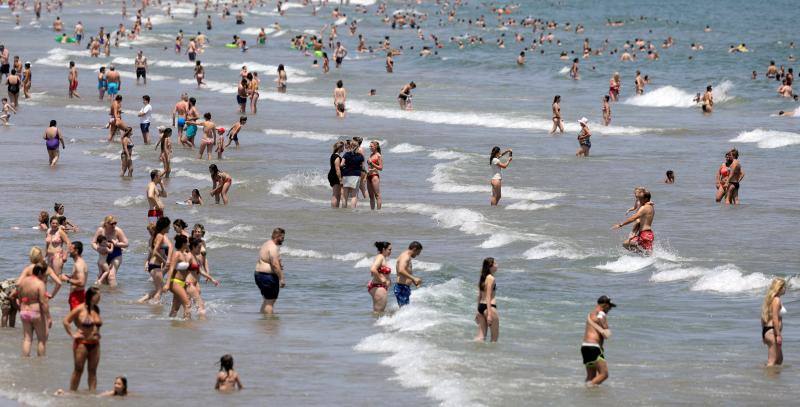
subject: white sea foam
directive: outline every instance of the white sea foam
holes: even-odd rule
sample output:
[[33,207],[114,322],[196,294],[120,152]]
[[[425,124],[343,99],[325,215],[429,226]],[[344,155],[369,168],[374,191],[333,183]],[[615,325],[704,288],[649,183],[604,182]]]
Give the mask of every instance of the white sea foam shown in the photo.
[[597,269],[615,273],[627,273],[639,271],[653,264],[656,259],[652,257],[647,257],[631,255],[623,255],[616,260],[600,265],[594,267]]
[[199,180],[209,181],[211,176],[198,173],[191,172],[187,170],[180,168],[176,168],[171,170],[171,174],[176,177],[184,177]]
[[290,174],[285,176],[279,180],[274,180],[270,181],[270,193],[277,195],[296,197],[297,194],[302,194],[301,188],[318,187],[323,187],[328,188],[329,184],[326,178],[322,177],[319,173],[314,172],[312,173],[304,173]]
[[797,133],[771,130],[757,129],[750,131],[742,132],[736,137],[730,140],[730,142],[741,143],[755,143],[759,148],[766,149],[771,149],[800,144],[800,134]]
[[402,143],[393,147],[389,151],[396,154],[404,154],[417,152],[425,150],[425,147],[410,144],[406,143]]
[[339,139],[345,137],[331,134],[326,134],[307,131],[281,130],[283,129],[264,129],[263,131],[265,135],[286,136],[294,138],[302,138],[314,140],[319,141],[330,141]]
[[[244,29],[239,33],[242,35],[249,35],[256,36],[260,33],[261,29],[261,27],[249,27]],[[275,30],[275,29],[271,27],[263,27],[266,34],[268,35],[276,31]]]
[[412,266],[413,270],[420,271],[437,271],[441,270],[442,266],[441,264],[432,262],[427,262],[419,260],[412,260]]
[[558,205],[553,203],[549,204],[541,204],[533,202],[519,201],[513,203],[506,206],[505,209],[510,210],[524,210],[528,211],[544,209],[552,208]]
[[[668,107],[687,108],[697,106],[697,103],[693,101],[696,95],[672,86],[663,86],[643,94],[630,97],[622,102],[624,104],[643,107]],[[726,80],[715,86],[712,92],[715,104],[722,103],[734,98],[729,93],[733,86],[731,82]]]
[[338,18],[333,24],[338,26],[339,25],[345,24],[347,21],[347,17],[345,16]]
[[573,260],[583,259],[589,256],[580,252],[566,245],[555,242],[544,242],[530,249],[523,253],[524,257],[530,260],[539,260],[547,258],[559,258]]
[[369,258],[365,257],[364,257],[354,264],[353,268],[367,268],[371,267],[373,260]]
[[730,265],[721,266],[716,268],[710,272],[703,275],[696,283],[692,285],[691,290],[696,291],[713,291],[723,293],[734,293],[762,289],[766,287],[770,284],[771,278],[759,272],[745,274],[735,266]]
[[146,200],[145,196],[141,195],[135,196],[127,196],[116,199],[113,203],[114,206],[121,207],[129,207],[137,205],[143,204]]

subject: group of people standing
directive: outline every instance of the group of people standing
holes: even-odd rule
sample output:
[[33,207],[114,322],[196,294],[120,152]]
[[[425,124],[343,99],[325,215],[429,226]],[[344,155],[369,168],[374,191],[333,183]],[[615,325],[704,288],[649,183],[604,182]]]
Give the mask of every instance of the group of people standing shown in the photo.
[[332,147],[332,152],[329,159],[329,171],[327,177],[332,190],[331,203],[331,208],[357,208],[359,191],[365,199],[369,195],[371,210],[380,210],[382,206],[380,175],[384,168],[384,163],[379,140],[374,140],[369,143],[370,155],[366,159],[362,137],[353,137],[352,139],[336,142]]

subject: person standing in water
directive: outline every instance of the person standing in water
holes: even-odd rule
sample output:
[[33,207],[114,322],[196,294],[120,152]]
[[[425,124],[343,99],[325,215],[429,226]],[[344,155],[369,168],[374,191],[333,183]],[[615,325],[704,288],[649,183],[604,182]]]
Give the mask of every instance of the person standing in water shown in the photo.
[[346,108],[345,104],[347,96],[346,90],[343,86],[343,80],[337,80],[336,87],[333,93],[334,105],[336,110],[336,114],[338,118],[344,118],[346,113]]
[[88,268],[82,257],[83,245],[81,241],[74,241],[70,246],[70,256],[73,260],[73,267],[71,275],[61,274],[61,280],[71,286],[68,300],[70,311],[84,303],[85,299],[85,289],[88,273]]
[[497,264],[494,258],[486,257],[483,262],[478,287],[479,289],[476,321],[478,325],[478,334],[474,340],[483,342],[487,335],[487,331],[491,331],[491,342],[497,342],[499,337],[499,316],[497,312],[496,299],[496,289],[495,274],[497,271]]
[[370,144],[371,155],[367,161],[368,167],[366,178],[367,188],[369,196],[371,210],[380,210],[382,207],[382,203],[380,177],[380,172],[383,171],[383,159],[379,142],[377,140],[373,140]]
[[402,307],[410,303],[411,288],[410,285],[413,284],[418,288],[422,283],[422,279],[418,277],[413,276],[412,260],[421,254],[423,248],[421,243],[417,241],[413,241],[409,245],[407,249],[398,257],[396,265],[397,277],[397,282],[394,286],[394,292],[398,305]]
[[412,81],[402,87],[400,92],[398,96],[399,105],[402,110],[408,110],[409,104],[411,97],[411,91],[416,88],[416,84]]
[[144,144],[149,144],[149,130],[152,118],[152,107],[150,104],[150,100],[151,100],[149,95],[143,95],[142,98],[143,106],[138,113],[138,116],[140,120],[140,128],[142,135]]
[[726,204],[733,205],[739,205],[739,194],[740,182],[744,179],[745,174],[738,159],[739,155],[738,149],[733,148],[727,154],[726,159],[730,160],[730,173],[726,181],[725,187],[726,195]]
[[579,60],[578,58],[574,58],[572,62],[572,65],[569,72],[569,76],[574,80],[580,80],[579,69]]
[[77,92],[78,82],[78,71],[73,60],[69,62],[68,79],[68,92],[69,90],[68,97],[71,98],[81,98]]
[[714,103],[712,89],[712,85],[708,85],[705,92],[702,96],[700,100],[702,110],[704,114],[709,114],[713,112],[713,107]]
[[598,298],[596,307],[587,315],[581,351],[584,365],[587,373],[585,383],[587,387],[596,387],[605,381],[608,377],[608,367],[604,352],[604,341],[611,338],[611,331],[608,324],[607,315],[610,310],[616,306],[608,296],[604,295]]
[[140,78],[142,79],[145,86],[147,85],[147,80],[146,76],[147,68],[147,58],[143,56],[143,51],[139,50],[136,57],[134,62],[135,66],[136,79],[136,83],[138,86]]
[[210,193],[215,199],[215,203],[219,204],[221,198],[224,205],[228,205],[228,192],[232,183],[232,177],[225,172],[219,170],[216,164],[212,164],[209,166],[209,170],[212,181],[212,189]]
[[342,164],[343,160],[340,154],[343,152],[345,144],[343,141],[337,141],[333,146],[331,155],[329,161],[330,168],[327,177],[332,190],[331,205],[332,208],[339,208],[343,199],[342,200],[343,178],[342,171],[343,167]]
[[65,145],[63,137],[59,129],[58,129],[56,120],[50,120],[49,127],[45,130],[43,138],[45,141],[48,154],[50,167],[55,167],[60,157],[59,146],[63,149],[65,149]]
[[726,197],[727,193],[727,181],[730,174],[730,167],[733,161],[733,158],[728,151],[725,155],[725,161],[720,166],[716,175],[716,202],[720,202]]
[[579,144],[579,148],[576,153],[576,157],[588,157],[591,146],[591,133],[588,127],[588,118],[583,117],[577,122],[581,125],[581,129],[577,137]]
[[32,274],[19,279],[17,283],[16,299],[23,327],[23,333],[22,356],[26,357],[30,356],[34,332],[37,338],[37,356],[46,356],[46,344],[48,337],[48,327],[52,325],[49,309],[45,282],[47,278],[46,272],[48,267],[42,260],[32,265]]
[[[88,386],[90,391],[96,390],[97,382],[97,369],[100,359],[100,335],[99,330],[103,323],[100,314],[100,310],[98,306],[101,296],[98,287],[93,287],[86,291],[85,303],[71,311],[63,320],[63,326],[69,337],[73,338],[74,369],[70,381],[70,390],[74,392],[78,389],[84,366],[88,366]],[[74,323],[77,329],[74,333],[70,327]]]
[[610,124],[611,118],[610,98],[609,95],[604,95],[603,98],[602,104],[602,108],[603,122],[606,127]]
[[560,95],[555,95],[552,105],[552,110],[553,118],[552,116],[553,126],[549,134],[554,134],[557,129],[562,133],[564,133],[564,129],[562,117],[561,118],[560,103],[561,99]]
[[783,361],[782,345],[783,339],[782,334],[783,330],[782,319],[787,310],[783,307],[781,296],[786,292],[786,281],[782,278],[774,278],[771,283],[763,302],[761,310],[762,340],[764,344],[768,346],[768,358],[766,367],[781,366]]
[[275,228],[272,232],[271,239],[264,243],[259,250],[259,257],[256,265],[254,274],[255,282],[261,293],[263,298],[262,306],[259,312],[270,315],[274,313],[274,305],[278,297],[280,289],[285,287],[285,283],[282,262],[280,256],[280,247],[283,243],[285,239],[285,230],[281,228]]
[[652,225],[654,218],[654,206],[651,201],[651,193],[646,190],[641,193],[641,205],[637,211],[630,217],[623,222],[613,226],[612,229],[618,229],[630,223],[638,221],[639,229],[638,234],[624,243],[623,245],[627,250],[648,255],[652,253],[654,238],[654,234],[652,230]]
[[[492,191],[492,196],[490,200],[490,206],[497,206],[501,198],[502,182],[502,169],[506,169],[510,164],[513,159],[513,153],[511,149],[508,149],[501,153],[500,147],[494,146],[490,154],[490,165],[492,169],[492,177],[490,180]],[[505,155],[509,156],[508,160],[504,163],[501,159]]]
[[378,252],[374,260],[370,269],[371,279],[367,285],[367,289],[373,301],[373,312],[376,314],[382,314],[385,310],[387,303],[388,291],[391,286],[391,269],[388,265],[388,259],[392,251],[392,246],[390,242],[381,241],[374,244]]
[[217,376],[217,381],[214,389],[223,392],[243,389],[238,373],[233,369],[234,362],[233,357],[229,354],[222,356],[219,363],[220,365],[220,370]]
[[164,186],[161,172],[156,169],[150,170],[150,176],[151,180],[147,187],[147,197],[149,208],[147,215],[148,221],[150,223],[156,223],[160,218],[164,217],[164,204],[160,198],[168,196]]

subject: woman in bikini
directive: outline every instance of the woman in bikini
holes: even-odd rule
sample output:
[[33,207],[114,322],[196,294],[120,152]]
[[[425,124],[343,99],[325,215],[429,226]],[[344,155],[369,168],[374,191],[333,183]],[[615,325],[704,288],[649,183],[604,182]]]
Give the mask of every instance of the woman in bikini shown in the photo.
[[60,225],[57,217],[52,217],[50,220],[50,227],[47,231],[45,236],[46,258],[47,262],[54,270],[56,274],[60,275],[62,271],[63,265],[67,258],[67,252],[63,247],[67,247],[71,244],[69,238],[64,230]]
[[134,145],[131,139],[132,128],[130,126],[122,135],[120,141],[122,147],[122,151],[120,156],[121,160],[121,177],[125,177],[127,173],[127,177],[133,177],[133,167],[132,152]]
[[732,159],[728,153],[725,154],[726,161],[721,164],[718,171],[715,175],[716,181],[715,186],[716,184],[716,202],[721,202],[725,197],[727,193],[727,181],[730,175],[730,166],[732,163]]
[[496,301],[496,284],[494,275],[497,271],[497,264],[493,257],[489,257],[484,259],[478,286],[479,290],[476,320],[479,329],[478,334],[475,339],[477,341],[484,341],[487,335],[487,331],[491,331],[491,342],[497,342],[499,335],[499,316],[497,312]]
[[232,183],[232,178],[226,173],[219,170],[216,164],[211,164],[209,167],[209,171],[211,175],[212,183],[212,189],[210,193],[215,199],[215,203],[219,204],[221,198],[224,205],[228,205],[228,192]]
[[556,95],[551,106],[553,117],[552,115],[553,126],[549,134],[554,134],[558,130],[563,134],[564,130],[563,122],[561,117],[560,104],[561,99],[560,95]]
[[766,366],[769,367],[782,365],[783,360],[782,345],[783,340],[782,333],[782,318],[786,311],[782,304],[781,296],[786,292],[786,281],[782,278],[774,278],[769,288],[762,305],[761,313],[762,335],[763,343],[768,346],[768,360]]
[[170,174],[171,170],[172,143],[171,140],[172,128],[164,128],[161,132],[161,136],[159,140],[154,148],[157,149],[160,147],[160,154],[159,159],[162,163],[164,169],[163,171],[164,177],[168,178]]
[[387,295],[392,283],[390,276],[392,270],[388,265],[388,259],[392,252],[392,247],[390,242],[374,242],[378,252],[375,258],[370,269],[371,279],[367,286],[368,291],[373,300],[373,313],[380,314],[384,312],[387,302]]
[[183,308],[183,318],[187,320],[191,318],[191,307],[188,295],[186,289],[186,283],[191,263],[193,259],[189,249],[188,240],[185,236],[179,235],[175,237],[175,249],[170,258],[166,284],[164,285],[163,290],[172,292],[173,299],[169,317],[175,317],[182,306]]
[[[16,283],[18,287],[24,278],[33,275],[33,270],[36,265],[42,262],[46,262],[42,251],[39,247],[33,246],[29,253],[29,265],[26,266],[18,277]],[[45,290],[49,279],[54,282],[55,286],[53,290],[47,296],[48,298],[52,298],[56,296],[62,285],[61,279],[59,277],[52,268],[48,266],[45,272],[46,277],[42,279],[45,284]]]
[[197,82],[198,89],[199,88],[205,83],[203,82],[204,76],[204,68],[201,63],[202,62],[198,60],[196,63],[194,70],[194,76]]
[[[73,340],[74,369],[70,381],[70,390],[74,392],[78,389],[84,366],[88,367],[88,386],[90,391],[96,390],[97,384],[97,369],[100,359],[100,335],[99,331],[102,325],[102,321],[98,304],[101,297],[98,287],[92,287],[87,290],[84,304],[73,309],[63,320],[64,329]],[[73,332],[71,326],[73,322],[77,330]]]
[[46,291],[47,265],[41,261],[32,265],[31,274],[20,279],[17,284],[17,305],[20,310],[20,318],[23,324],[23,334],[22,355],[26,357],[30,355],[34,331],[37,338],[37,356],[45,356],[48,335],[47,331],[52,322],[49,312],[48,301],[48,295]]
[[383,160],[380,146],[378,141],[371,141],[370,146],[371,154],[368,162],[367,183],[367,187],[370,200],[370,206],[372,210],[381,210],[382,202],[380,188],[380,173],[383,169]]
[[276,79],[277,85],[277,91],[281,93],[286,93],[287,87],[287,75],[283,64],[279,64],[277,71],[278,75]]
[[116,287],[116,273],[120,269],[122,261],[123,249],[127,249],[129,245],[128,240],[123,230],[117,226],[118,219],[112,215],[108,215],[104,219],[100,227],[98,227],[92,240],[92,245],[95,250],[98,250],[97,238],[102,235],[105,236],[107,242],[110,242],[113,246],[112,251],[108,253],[106,261],[109,267],[109,273],[106,282],[112,287]]
[[143,303],[149,300],[155,303],[159,303],[162,291],[163,275],[167,268],[169,257],[172,251],[172,245],[168,237],[170,222],[169,217],[162,217],[156,222],[152,232],[152,237],[150,241],[150,250],[146,267],[146,271],[151,276],[154,288],[144,296],[137,301]]
[[248,94],[249,92],[251,112],[255,115],[257,112],[257,103],[260,95],[259,92],[260,78],[259,80],[257,72],[252,72],[252,78],[249,82],[249,89]]
[[186,125],[193,125],[202,124],[203,128],[203,138],[202,136],[199,152],[198,159],[201,159],[205,150],[208,160],[210,160],[211,153],[215,143],[216,135],[216,128],[215,124],[211,119],[211,113],[207,112],[203,114],[204,120],[201,124],[194,121],[187,121]]
[[191,258],[188,270],[188,274],[186,280],[186,292],[196,308],[200,318],[204,318],[206,313],[205,304],[201,296],[201,289],[199,285],[200,276],[203,276],[207,281],[211,281],[215,286],[219,286],[219,282],[208,273],[208,266],[204,251],[204,246],[201,239],[193,237],[189,239],[189,250]]
[[609,82],[609,94],[611,101],[618,101],[620,89],[621,89],[621,85],[620,74],[616,71]]

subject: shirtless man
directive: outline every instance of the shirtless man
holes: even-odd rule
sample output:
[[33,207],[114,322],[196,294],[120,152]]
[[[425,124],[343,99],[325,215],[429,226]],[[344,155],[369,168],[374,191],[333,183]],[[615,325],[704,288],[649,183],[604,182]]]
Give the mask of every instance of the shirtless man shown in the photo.
[[165,206],[160,198],[168,196],[167,194],[160,171],[154,168],[150,173],[151,180],[147,187],[147,196],[149,207],[148,213],[147,215],[149,223],[155,223],[164,216],[163,210]]
[[734,148],[726,154],[726,158],[731,161],[729,172],[731,172],[727,179],[725,187],[726,193],[726,204],[730,204],[739,205],[739,183],[744,179],[745,174],[738,159],[739,154],[737,149]]
[[417,257],[422,251],[422,244],[417,241],[413,241],[403,253],[398,257],[396,267],[398,280],[394,287],[394,293],[396,297],[398,305],[401,307],[409,304],[411,292],[410,284],[414,284],[418,288],[422,283],[422,279],[418,277],[413,276],[412,259]]
[[[184,138],[183,133],[185,123],[185,117],[188,107],[188,101],[189,97],[187,93],[182,93],[181,98],[175,105],[173,109],[172,116],[172,125],[177,127],[177,131],[179,139],[183,145]],[[175,121],[177,116],[177,122]]]
[[347,94],[346,90],[343,86],[342,80],[339,80],[336,85],[333,95],[336,114],[338,118],[344,118],[345,116],[346,109],[345,105]]
[[8,76],[10,71],[9,56],[9,50],[2,44],[0,44],[0,79],[1,81],[4,75]]
[[712,113],[714,101],[713,100],[712,85],[708,85],[705,92],[701,98],[701,108],[704,114],[708,114]]
[[645,92],[644,91],[645,82],[642,77],[640,71],[636,70],[635,85],[635,90],[637,95],[641,95]]
[[654,205],[650,202],[651,198],[651,193],[646,190],[641,193],[640,201],[641,205],[635,213],[623,222],[613,226],[612,229],[618,229],[628,224],[639,221],[639,230],[636,236],[622,244],[627,250],[647,255],[651,255],[654,239],[654,234],[652,230],[652,225],[654,218]]
[[776,77],[778,73],[778,71],[774,61],[770,61],[770,64],[766,72],[766,77],[771,79]]
[[106,75],[106,79],[107,93],[112,101],[119,92],[121,88],[121,78],[120,73],[116,71],[115,66],[109,66],[109,70]]
[[263,300],[260,312],[269,315],[273,314],[274,305],[278,297],[280,289],[285,287],[285,283],[282,263],[279,250],[285,239],[285,230],[281,228],[275,228],[272,233],[271,239],[264,243],[259,250],[259,258],[256,265],[254,277],[257,286],[262,294]]
[[73,261],[72,275],[62,274],[60,277],[63,282],[70,284],[70,293],[68,299],[70,311],[85,302],[85,288],[88,272],[88,268],[82,257],[83,245],[81,241],[73,241],[69,249],[69,254]]
[[30,98],[30,89],[32,84],[31,69],[31,62],[26,62],[23,69],[22,74],[22,87],[24,96],[26,99]]
[[121,115],[122,109],[121,107],[122,97],[121,95],[116,95],[110,106],[110,116],[109,137],[108,141],[112,142],[115,135],[118,129],[123,132],[127,132],[131,128],[126,125],[122,119]]
[[145,86],[147,83],[146,73],[147,69],[147,58],[143,56],[143,51],[139,50],[135,59],[135,64],[136,80],[137,86],[139,83],[139,79],[142,78]]
[[74,34],[76,41],[79,45],[81,44],[84,33],[84,26],[83,26],[81,21],[78,21],[74,29]]
[[81,98],[77,92],[78,80],[78,71],[73,60],[69,62],[68,80],[69,88],[68,86],[69,92],[69,98]]
[[411,97],[411,90],[416,89],[416,85],[413,81],[403,86],[398,96],[398,99],[401,110],[408,110],[408,103]]
[[246,116],[241,116],[238,122],[231,126],[228,132],[229,139],[227,143],[223,148],[227,148],[231,143],[231,142],[235,142],[237,149],[239,145],[238,135],[243,125],[246,124],[247,118]]
[[348,53],[346,49],[341,43],[342,42],[337,42],[337,45],[335,51],[334,50],[335,66],[336,68],[340,68],[341,64],[342,64],[343,60],[347,54]]
[[608,326],[607,313],[616,306],[609,297],[604,295],[597,299],[597,304],[587,317],[581,350],[583,361],[587,374],[585,381],[586,387],[595,387],[599,385],[608,378],[608,368],[604,353],[604,340],[611,338],[611,332]]

